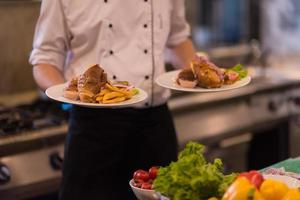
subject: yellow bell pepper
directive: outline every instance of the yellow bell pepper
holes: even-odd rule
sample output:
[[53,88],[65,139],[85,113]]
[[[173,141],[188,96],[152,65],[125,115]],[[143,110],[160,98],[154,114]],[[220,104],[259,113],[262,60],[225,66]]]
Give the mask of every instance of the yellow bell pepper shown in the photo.
[[243,177],[239,177],[231,184],[225,193],[222,199],[223,200],[264,200],[264,199],[254,185],[250,183],[250,182],[247,178]]
[[290,189],[283,198],[282,200],[300,200],[300,193],[299,189]]
[[265,199],[268,200],[280,200],[285,196],[288,191],[288,189],[287,185],[281,182],[274,180],[268,179],[263,182],[260,188],[260,192]]

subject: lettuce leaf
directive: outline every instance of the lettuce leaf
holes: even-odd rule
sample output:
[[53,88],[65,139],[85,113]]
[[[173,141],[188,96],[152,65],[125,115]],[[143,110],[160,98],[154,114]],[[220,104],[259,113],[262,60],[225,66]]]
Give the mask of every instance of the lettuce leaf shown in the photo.
[[244,69],[243,65],[239,64],[236,65],[226,70],[227,72],[230,71],[234,71],[238,73],[239,75],[239,79],[245,78],[248,74],[248,73],[247,69]]
[[236,176],[235,174],[225,175],[222,173],[223,169],[223,165],[221,159],[215,159],[213,163],[208,163],[204,156],[205,147],[203,145],[193,142],[189,142],[186,146],[184,150],[180,153],[176,162],[172,162],[169,166],[163,167],[159,169],[157,177],[154,182],[154,189],[164,195],[167,196],[173,200],[206,200],[211,197],[222,197],[222,196],[229,185],[232,183]]
[[139,90],[137,88],[133,88],[131,91],[132,94],[135,95],[139,94]]

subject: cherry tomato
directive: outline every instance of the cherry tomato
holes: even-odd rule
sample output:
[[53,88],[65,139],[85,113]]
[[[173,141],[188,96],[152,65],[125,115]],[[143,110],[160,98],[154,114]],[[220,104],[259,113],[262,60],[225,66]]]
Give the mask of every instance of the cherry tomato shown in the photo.
[[133,176],[134,180],[140,179],[144,181],[145,182],[147,182],[149,179],[149,173],[146,171],[142,170],[139,170],[135,171]]
[[155,166],[154,166],[150,168],[149,171],[149,175],[150,179],[155,179],[156,178],[159,167]]
[[148,183],[143,183],[141,187],[141,189],[146,189],[151,190],[152,188],[152,184]]

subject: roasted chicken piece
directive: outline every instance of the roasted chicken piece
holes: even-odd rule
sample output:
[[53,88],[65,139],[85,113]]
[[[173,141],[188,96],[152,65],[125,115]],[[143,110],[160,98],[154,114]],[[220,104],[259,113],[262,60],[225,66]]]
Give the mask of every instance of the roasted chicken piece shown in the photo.
[[88,69],[81,75],[79,76],[78,81],[78,87],[79,97],[82,102],[88,102],[90,103],[95,102],[95,95],[99,93],[101,89],[102,85],[103,87],[107,81],[107,76],[103,69],[97,64],[92,66]]
[[222,86],[224,82],[224,78],[223,71],[208,60],[206,58],[202,57],[197,57],[196,60],[192,61],[191,64],[191,68],[198,81],[198,85],[201,87],[208,88],[218,88]]

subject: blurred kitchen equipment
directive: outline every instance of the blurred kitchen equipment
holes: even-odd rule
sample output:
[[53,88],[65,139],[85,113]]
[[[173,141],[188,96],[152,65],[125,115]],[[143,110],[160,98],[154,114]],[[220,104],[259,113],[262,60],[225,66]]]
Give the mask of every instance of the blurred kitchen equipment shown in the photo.
[[7,200],[29,199],[41,196],[45,199],[49,196],[56,196],[58,191],[61,175],[63,156],[64,143],[67,131],[68,112],[64,106],[55,102],[50,101],[38,92],[36,85],[33,80],[31,67],[28,62],[29,54],[32,48],[32,42],[35,25],[39,13],[40,5],[40,1],[31,0],[7,1],[0,0],[0,5],[0,41],[1,45],[0,54],[0,67],[1,71],[0,86],[0,198]]
[[243,64],[247,62],[248,57],[250,57],[252,53],[252,49],[249,43],[242,43],[230,46],[225,46],[215,47],[208,50],[207,52],[211,60],[217,65],[221,67],[228,68],[232,67],[238,63],[239,63]]
[[33,80],[31,67],[28,61],[29,55],[32,48],[32,42],[35,24],[39,13],[40,1],[28,0],[15,1],[7,0],[6,1],[0,0],[0,25],[1,29],[0,34],[0,42],[1,46],[0,51],[0,67],[1,71],[0,78],[0,95],[9,94],[33,90],[36,86]]
[[[215,93],[182,95],[172,99],[169,102],[169,106],[173,114],[181,149],[189,140],[198,141],[207,145],[208,149],[208,156],[212,158],[217,156],[221,157],[224,162],[227,171],[243,171],[249,169],[259,169],[289,157],[291,148],[295,148],[294,144],[288,141],[297,139],[290,131],[289,126],[294,115],[300,113],[299,94],[300,81],[293,81],[274,78],[272,79],[259,79],[244,87],[237,90]],[[257,137],[263,138],[263,145],[258,142]],[[251,150],[250,145],[254,143],[255,144]]]
[[257,79],[258,78],[266,79],[267,77],[267,70],[269,66],[270,68],[268,61],[271,54],[271,50],[269,49],[263,49],[261,44],[262,43],[255,39],[252,39],[249,44],[250,46],[251,52],[249,57],[247,58],[249,59],[244,62],[248,64],[248,70],[249,70],[252,77]]
[[63,109],[62,105],[55,102],[42,100],[38,99],[30,104],[21,105],[13,107],[3,107],[0,111],[0,167],[0,196],[8,200],[26,199],[38,196],[57,192],[61,176],[61,172],[63,159],[63,149],[65,137],[67,130],[67,126],[68,112]]
[[287,55],[291,54],[300,53],[300,2],[297,0],[275,0],[269,1],[265,0],[261,2],[261,19],[262,23],[260,28],[261,28],[263,47],[265,49],[271,49],[275,55]]
[[199,0],[195,5],[198,9],[197,11],[198,15],[196,27],[193,28],[193,34],[194,40],[198,47],[202,49],[208,47],[224,46],[236,44],[241,43],[247,41],[249,33],[249,4],[249,0]]
[[292,117],[290,123],[290,145],[290,149],[291,157],[299,157],[300,155],[300,147],[299,143],[300,139],[300,110],[299,112],[300,104],[300,91],[299,89],[295,89],[291,91],[291,96],[289,99],[289,110],[291,110]]

